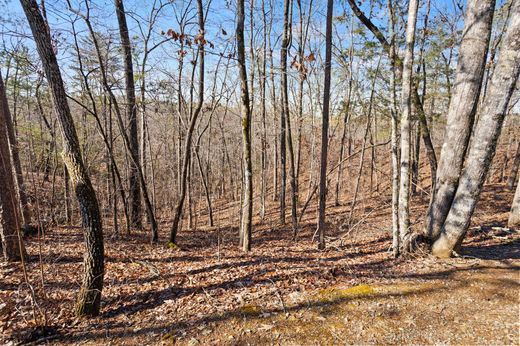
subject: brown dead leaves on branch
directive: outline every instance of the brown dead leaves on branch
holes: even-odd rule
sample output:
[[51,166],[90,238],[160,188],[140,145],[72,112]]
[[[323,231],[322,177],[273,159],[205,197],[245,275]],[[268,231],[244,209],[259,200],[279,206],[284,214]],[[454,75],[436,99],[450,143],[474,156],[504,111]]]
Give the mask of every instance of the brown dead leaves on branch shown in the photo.
[[[208,45],[211,49],[215,48],[214,44],[206,39],[204,33],[198,33],[197,35],[193,36],[184,33],[180,33],[170,28],[166,32],[161,30],[161,35],[169,37],[173,41],[181,43],[181,46],[186,46],[190,48],[194,45],[204,46]],[[177,52],[181,58],[185,57],[187,54],[187,50],[182,49]]]
[[309,55],[305,56],[302,54],[295,55],[292,60],[290,66],[298,71],[302,80],[306,80],[308,72],[308,69],[305,63],[307,62],[310,63],[314,62],[316,59],[314,53],[311,52]]

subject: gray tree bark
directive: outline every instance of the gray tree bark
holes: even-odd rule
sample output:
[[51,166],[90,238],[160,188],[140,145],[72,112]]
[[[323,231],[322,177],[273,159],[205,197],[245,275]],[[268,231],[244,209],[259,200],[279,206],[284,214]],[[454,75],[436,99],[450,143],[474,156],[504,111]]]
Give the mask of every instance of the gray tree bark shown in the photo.
[[397,87],[396,83],[397,77],[397,69],[394,57],[396,53],[396,48],[395,17],[395,13],[392,0],[388,0],[388,5],[390,16],[390,33],[391,55],[390,57],[392,70],[391,73],[391,139],[392,165],[392,251],[394,257],[398,257],[400,253],[399,220],[399,181],[400,177],[399,166],[400,159],[399,136],[399,114],[397,104]]
[[432,202],[428,211],[426,225],[428,236],[432,239],[436,239],[446,218],[456,192],[466,153],[478,103],[485,67],[491,32],[495,0],[469,0],[467,6],[463,36],[460,46],[456,77],[447,117],[446,131],[442,148]]
[[500,56],[491,79],[479,113],[479,117],[464,168],[461,175],[458,189],[454,197],[452,205],[438,239],[433,243],[432,252],[437,257],[450,257],[455,249],[459,247],[470,224],[471,218],[495,153],[497,143],[512,94],[520,73],[520,0],[513,0],[511,19],[501,46]]
[[412,84],[413,60],[417,15],[419,5],[417,0],[409,0],[408,19],[406,33],[406,46],[403,64],[401,106],[401,149],[400,172],[399,205],[399,225],[400,233],[401,251],[406,251],[405,248],[411,233],[410,226],[409,211],[410,189],[410,164],[411,144],[410,146],[411,127]]

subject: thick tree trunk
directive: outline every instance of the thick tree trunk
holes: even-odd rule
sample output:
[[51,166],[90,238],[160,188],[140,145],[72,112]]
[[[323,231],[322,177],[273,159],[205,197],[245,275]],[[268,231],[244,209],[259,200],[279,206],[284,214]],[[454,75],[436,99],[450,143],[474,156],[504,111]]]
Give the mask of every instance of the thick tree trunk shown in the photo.
[[22,259],[25,254],[25,249],[19,234],[20,226],[18,221],[19,207],[15,192],[14,179],[11,159],[8,148],[9,148],[6,121],[10,117],[7,99],[2,77],[0,72],[0,184],[2,188],[0,195],[0,226],[1,246],[5,261],[17,261]]
[[[135,90],[132,57],[132,51],[127,24],[123,0],[114,0],[119,28],[121,43],[123,51],[125,75],[126,97],[126,113],[128,121],[128,133],[130,148],[133,157],[139,159],[139,151],[137,121],[137,112]],[[142,228],[141,209],[141,196],[139,174],[139,164],[134,159],[130,160],[129,179],[131,222],[132,227],[139,229]]]
[[419,5],[417,0],[409,0],[408,19],[406,33],[406,49],[403,64],[402,83],[401,110],[401,149],[400,172],[399,205],[399,214],[400,222],[399,226],[400,232],[401,251],[406,251],[406,246],[411,234],[409,212],[410,188],[410,159],[411,147],[410,143],[411,131],[412,85],[413,60],[417,14]]
[[328,148],[329,124],[330,92],[331,84],[331,71],[332,39],[332,27],[333,5],[333,0],[328,0],[327,3],[325,55],[324,78],[323,104],[322,119],[321,146],[320,171],[319,196],[318,230],[319,238],[318,249],[325,249],[325,239],[326,225],[325,221],[326,211],[327,181],[327,170]]
[[488,89],[479,114],[479,120],[475,128],[474,137],[471,142],[465,166],[461,175],[458,189],[453,199],[452,205],[438,239],[433,244],[432,253],[439,257],[448,257],[452,255],[453,250],[460,245],[470,224],[471,218],[495,153],[497,143],[512,94],[520,73],[520,0],[514,0],[510,22],[501,47],[500,56],[488,86]]
[[104,272],[104,250],[102,226],[97,198],[81,156],[79,143],[75,127],[69,108],[62,78],[46,24],[39,10],[38,5],[35,0],[20,0],[31,29],[36,45],[51,91],[54,107],[60,124],[60,128],[64,139],[62,156],[70,174],[72,184],[79,204],[84,230],[85,245],[83,282],[80,291],[76,307],[76,314],[81,315],[94,316],[99,314]]
[[459,50],[459,55],[456,78],[447,117],[446,131],[442,148],[433,199],[427,215],[426,225],[428,236],[432,239],[436,239],[447,216],[458,186],[460,174],[462,170],[477,107],[484,73],[487,54],[492,26],[492,22],[495,0],[469,0],[465,18],[465,24],[461,44]]
[[251,245],[252,221],[253,204],[253,200],[251,142],[251,112],[248,86],[244,40],[244,0],[237,0],[237,21],[236,34],[239,69],[241,92],[242,131],[243,153],[243,178],[242,217],[240,233],[240,241],[243,251],[251,251]]

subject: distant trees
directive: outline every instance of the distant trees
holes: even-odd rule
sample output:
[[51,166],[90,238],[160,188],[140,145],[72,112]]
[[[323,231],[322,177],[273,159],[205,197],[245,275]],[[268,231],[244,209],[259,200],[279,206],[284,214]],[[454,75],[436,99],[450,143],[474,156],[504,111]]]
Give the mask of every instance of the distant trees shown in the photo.
[[71,115],[61,74],[51,40],[50,33],[35,0],[20,0],[21,4],[28,20],[51,92],[53,103],[59,122],[63,138],[63,150],[62,157],[67,167],[75,194],[79,204],[84,229],[85,247],[83,280],[77,301],[76,310],[77,315],[95,316],[99,314],[104,273],[104,250],[102,224],[97,198],[83,161],[76,129]]
[[[255,212],[265,227],[272,217],[285,227],[287,203],[291,203],[292,234],[295,239],[300,226],[316,221],[320,249],[325,248],[327,203],[333,198],[333,207],[347,215],[340,227],[352,231],[368,217],[365,201],[374,192],[383,193],[385,176],[391,185],[393,256],[412,251],[417,241],[426,240],[438,257],[452,255],[462,241],[493,157],[515,82],[517,1],[508,1],[503,9],[495,10],[495,0],[468,0],[466,7],[454,5],[446,17],[436,15],[444,10],[430,7],[430,0],[422,10],[420,0],[376,2],[345,1],[334,18],[333,0],[325,2],[284,0],[238,1],[235,26],[207,21],[218,5],[210,1],[152,1],[143,13],[130,9],[136,2],[112,0],[117,22],[102,23],[98,1],[56,3],[52,17],[61,11],[69,17],[71,32],[52,34],[36,0],[21,0],[32,30],[48,83],[36,69],[16,63],[15,75],[5,87],[16,112],[3,114],[13,176],[18,222],[31,222],[30,204],[23,191],[23,160],[35,156],[37,163],[31,174],[42,168],[45,182],[52,184],[50,220],[60,224],[61,197],[64,193],[65,222],[71,223],[70,182],[80,203],[87,247],[86,270],[78,313],[94,315],[98,312],[103,272],[103,242],[99,208],[116,236],[123,210],[128,230],[142,227],[141,209],[146,210],[152,243],[159,240],[158,218],[172,219],[168,245],[174,248],[185,220],[189,229],[197,229],[199,216],[208,220],[208,230],[220,227],[221,220],[239,226],[239,244],[243,251],[250,251]],[[516,141],[509,140],[507,159],[501,162],[501,183],[513,162],[506,186],[512,191],[518,178],[520,147],[509,150]],[[419,221],[410,211],[414,189],[431,198],[425,226],[416,228]],[[64,138],[64,166],[56,157],[61,144],[56,143],[54,117],[46,114],[52,101]],[[63,81],[56,58],[57,50],[73,54],[70,77]],[[326,4],[325,36],[316,31]],[[32,142],[29,154],[17,151],[17,142],[24,143]],[[381,13],[388,13],[388,25],[377,26]],[[388,151],[388,160],[381,158],[380,145]],[[159,31],[161,25],[172,22],[175,27]],[[441,144],[439,164],[434,144]],[[352,199],[350,205],[339,201],[347,195]],[[517,196],[510,216],[517,215]],[[326,194],[331,180],[335,194]],[[99,205],[92,184],[99,188]],[[137,27],[128,26],[127,19],[135,20]],[[234,15],[235,7],[221,7]],[[0,63],[11,64],[0,53]],[[136,101],[135,82],[141,90]],[[422,165],[421,153],[428,159]],[[452,69],[458,56],[457,70]]]

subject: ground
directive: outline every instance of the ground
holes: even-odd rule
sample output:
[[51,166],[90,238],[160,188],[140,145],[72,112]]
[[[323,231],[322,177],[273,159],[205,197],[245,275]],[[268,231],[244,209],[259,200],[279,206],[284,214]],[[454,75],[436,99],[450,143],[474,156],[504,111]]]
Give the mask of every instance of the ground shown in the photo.
[[[345,227],[349,205],[328,208],[328,245],[325,251],[319,251],[313,240],[315,210],[309,210],[297,239],[293,242],[291,228],[256,220],[252,253],[244,254],[237,247],[237,229],[228,225],[180,232],[178,249],[166,246],[168,222],[161,223],[162,241],[159,245],[149,245],[148,234],[138,233],[114,239],[106,232],[106,269],[101,316],[90,320],[76,318],[73,314],[74,299],[80,285],[82,265],[82,233],[79,227],[54,227],[48,230],[43,239],[31,238],[26,242],[31,261],[25,265],[29,286],[19,265],[2,263],[0,269],[0,329],[4,343],[62,344],[189,345],[249,345],[412,344],[519,344],[519,303],[520,231],[505,228],[512,195],[501,183],[486,186],[460,257],[441,261],[421,252],[409,258],[392,259],[391,253],[389,197],[375,194],[359,203],[359,217],[350,228]],[[425,194],[413,198],[413,224],[418,228],[429,198]],[[41,321],[46,318],[46,329],[35,328],[35,318]],[[226,224],[225,220],[217,220],[217,226]]]

